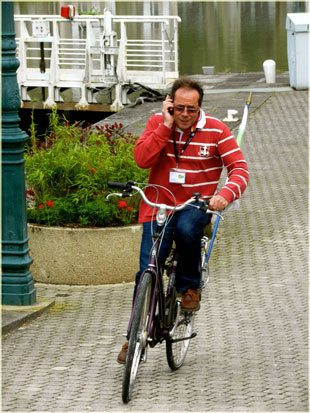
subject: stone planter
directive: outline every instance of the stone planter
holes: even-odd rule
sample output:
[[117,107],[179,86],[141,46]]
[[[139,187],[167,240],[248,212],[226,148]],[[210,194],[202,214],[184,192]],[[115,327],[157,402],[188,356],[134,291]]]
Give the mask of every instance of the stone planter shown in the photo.
[[30,254],[34,261],[30,268],[35,281],[54,284],[81,285],[93,285],[118,283],[134,281],[139,264],[139,255],[142,230],[142,225],[136,225],[125,227],[93,228],[89,229],[56,227],[47,227],[28,224],[28,231]]

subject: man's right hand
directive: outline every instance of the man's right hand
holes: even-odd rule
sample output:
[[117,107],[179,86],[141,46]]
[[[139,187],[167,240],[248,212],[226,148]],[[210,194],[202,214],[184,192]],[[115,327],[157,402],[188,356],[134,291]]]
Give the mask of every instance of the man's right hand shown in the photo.
[[166,98],[163,102],[162,107],[162,113],[164,120],[164,125],[172,129],[174,124],[174,119],[173,115],[170,114],[168,110],[169,108],[173,108],[173,101],[172,99],[168,94]]

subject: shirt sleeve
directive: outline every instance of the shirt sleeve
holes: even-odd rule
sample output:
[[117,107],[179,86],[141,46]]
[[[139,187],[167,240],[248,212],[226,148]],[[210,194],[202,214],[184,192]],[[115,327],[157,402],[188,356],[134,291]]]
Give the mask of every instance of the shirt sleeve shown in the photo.
[[155,165],[158,161],[162,150],[167,144],[168,140],[172,133],[172,129],[169,128],[162,123],[162,117],[158,115],[153,115],[148,121],[145,130],[141,136],[138,140],[134,149],[134,157],[137,164],[141,168],[146,169],[150,168]]

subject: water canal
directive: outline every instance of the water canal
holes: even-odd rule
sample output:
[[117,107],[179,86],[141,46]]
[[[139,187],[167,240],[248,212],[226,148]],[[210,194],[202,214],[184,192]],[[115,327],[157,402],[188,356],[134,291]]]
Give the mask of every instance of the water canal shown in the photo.
[[[183,20],[179,25],[179,71],[181,75],[202,73],[202,66],[215,66],[216,72],[249,72],[262,71],[262,65],[265,59],[272,59],[276,61],[277,71],[287,71],[286,32],[285,26],[286,14],[294,12],[305,12],[305,2],[262,1],[264,2],[232,1],[136,1],[125,2],[115,1],[91,2],[68,2],[83,12],[103,12],[104,8],[108,8],[114,15],[177,15]],[[16,2],[14,5],[16,14],[59,14],[61,6],[69,3],[61,2]],[[148,38],[152,35],[148,27],[144,27],[139,33],[133,33],[140,38]],[[140,30],[131,26],[130,30]]]

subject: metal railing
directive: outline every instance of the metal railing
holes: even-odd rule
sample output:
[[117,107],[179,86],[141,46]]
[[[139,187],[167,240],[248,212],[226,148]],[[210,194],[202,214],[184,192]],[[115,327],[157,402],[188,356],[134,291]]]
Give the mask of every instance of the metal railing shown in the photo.
[[[48,95],[44,102],[44,106],[48,108],[57,106],[57,102],[63,101],[62,90],[70,88],[79,90],[79,100],[76,105],[77,108],[86,109],[90,103],[96,103],[96,93],[103,89],[110,90],[114,90],[114,99],[111,110],[119,110],[125,103],[130,103],[127,94],[131,84],[137,82],[155,89],[165,89],[167,85],[178,77],[178,23],[182,20],[177,16],[114,16],[106,9],[102,15],[90,16],[78,16],[71,19],[65,19],[59,16],[51,15],[15,15],[15,23],[17,36],[16,40],[20,66],[17,73],[21,94],[22,101],[31,100],[27,91],[37,87],[47,88]],[[130,25],[134,25],[136,29],[140,27],[149,30],[149,38],[143,39],[138,39],[128,35]]]

